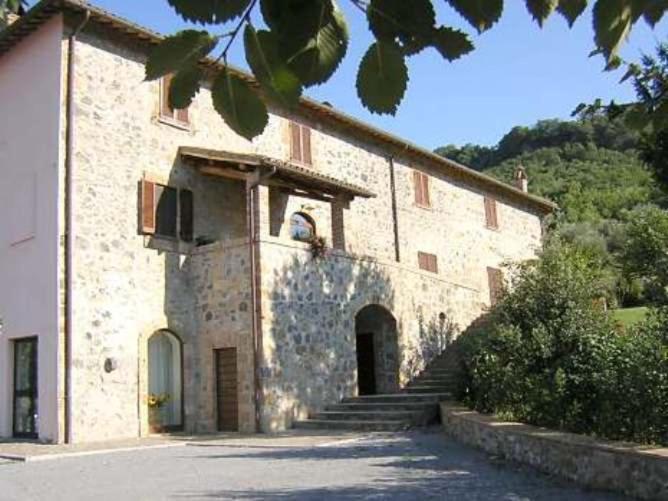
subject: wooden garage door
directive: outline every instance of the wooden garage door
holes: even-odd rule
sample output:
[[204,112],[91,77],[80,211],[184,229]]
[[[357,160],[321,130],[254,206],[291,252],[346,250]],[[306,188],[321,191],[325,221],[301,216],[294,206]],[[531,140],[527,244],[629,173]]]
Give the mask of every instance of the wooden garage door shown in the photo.
[[237,352],[236,348],[227,348],[215,350],[216,362],[217,398],[218,428],[219,431],[238,431],[238,387],[237,364]]

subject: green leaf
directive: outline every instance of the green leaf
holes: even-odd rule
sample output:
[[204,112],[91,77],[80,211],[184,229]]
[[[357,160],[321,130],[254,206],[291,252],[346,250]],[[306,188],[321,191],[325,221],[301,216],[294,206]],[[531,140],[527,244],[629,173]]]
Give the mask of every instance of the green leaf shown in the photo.
[[395,114],[398,106],[402,100],[407,87],[408,77],[408,72],[401,49],[395,42],[377,42],[370,47],[362,60],[357,77],[357,92],[362,102],[371,112],[381,114]]
[[585,10],[587,6],[588,0],[559,0],[558,10],[566,19],[571,28],[575,22]]
[[180,15],[187,21],[205,24],[219,24],[233,19],[242,15],[249,6],[252,0],[168,0],[168,2],[176,11]]
[[270,97],[277,100],[284,106],[293,107],[297,104],[302,92],[302,85],[298,78],[288,66],[286,61],[280,56],[278,44],[275,34],[265,30],[257,31],[250,25],[246,25],[244,36],[244,44],[247,61],[254,75]]
[[196,65],[181,69],[174,76],[169,87],[169,103],[171,108],[176,109],[185,109],[192,103],[193,99],[200,89],[200,83],[204,76],[204,71]]
[[255,91],[251,88],[249,84],[238,76],[224,69],[215,79],[212,89],[212,98],[214,107],[232,130],[246,139],[251,140],[261,134],[267,125],[269,118],[266,106]]
[[334,9],[332,0],[260,0],[261,10],[265,22],[272,32],[276,34],[281,43],[281,51],[288,56],[294,55],[305,47],[332,15]]
[[542,27],[547,18],[553,13],[559,4],[559,0],[526,0],[526,5],[528,10],[532,16],[538,23]]
[[340,65],[347,52],[349,37],[347,25],[344,16],[335,3],[331,14],[312,39],[307,43],[306,47],[291,58],[289,66],[297,75],[305,86],[320,84],[328,80]]
[[407,45],[412,39],[421,37],[426,38],[433,31],[436,21],[436,14],[431,0],[371,0],[367,9],[367,16],[370,29],[378,40],[385,41],[394,41],[398,38]]
[[449,27],[442,26],[435,31],[433,37],[433,45],[441,54],[445,58],[451,62],[474,50],[474,46],[467,34]]
[[503,11],[503,0],[447,0],[450,5],[480,33],[489,29],[500,19]]
[[626,0],[597,0],[593,12],[594,20],[595,42],[609,61],[616,55],[623,41],[625,40],[629,33],[633,22],[634,14],[633,8],[630,2]]
[[668,8],[668,0],[650,0],[644,11],[644,18],[649,25],[654,28],[656,24],[660,21]]
[[630,128],[638,131],[642,131],[644,129],[649,125],[651,118],[648,114],[644,107],[637,105],[632,105],[624,114],[624,123]]
[[146,80],[154,80],[170,73],[177,71],[182,68],[195,65],[198,61],[204,57],[215,47],[217,40],[210,36],[206,31],[185,30],[168,37],[150,51],[146,65]]

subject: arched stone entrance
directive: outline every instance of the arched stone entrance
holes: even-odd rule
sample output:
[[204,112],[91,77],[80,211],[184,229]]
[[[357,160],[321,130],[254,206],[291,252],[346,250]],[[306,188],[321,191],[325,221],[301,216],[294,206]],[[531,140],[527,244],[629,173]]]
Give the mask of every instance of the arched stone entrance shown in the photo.
[[170,331],[164,330],[159,330],[148,339],[148,398],[150,427],[152,431],[168,431],[183,429],[183,381],[182,358],[182,344],[180,339]]
[[399,390],[399,367],[397,322],[392,313],[382,306],[373,304],[365,307],[359,311],[355,318],[356,343],[358,375],[358,391],[360,395],[391,393]]

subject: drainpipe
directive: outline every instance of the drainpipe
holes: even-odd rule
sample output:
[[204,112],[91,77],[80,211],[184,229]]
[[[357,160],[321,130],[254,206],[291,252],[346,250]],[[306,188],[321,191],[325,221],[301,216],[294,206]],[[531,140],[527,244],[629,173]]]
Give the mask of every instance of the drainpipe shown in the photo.
[[398,215],[395,172],[394,157],[390,157],[388,158],[390,173],[391,206],[392,211],[393,231],[394,235],[395,253],[395,258],[396,262],[400,262],[400,242],[399,238]]
[[255,215],[259,209],[257,197],[258,192],[257,187],[264,181],[276,174],[277,168],[272,166],[271,171],[247,181],[246,188],[247,212],[247,224],[249,240],[250,273],[251,295],[251,326],[253,345],[254,377],[255,430],[259,433],[261,426],[261,413],[262,391],[260,370],[263,356],[263,335],[260,326],[262,317],[260,291],[260,271],[258,265],[260,241]]
[[64,273],[65,287],[64,350],[65,356],[64,379],[64,443],[72,443],[72,378],[71,374],[72,360],[73,306],[73,250],[74,246],[73,183],[73,155],[74,133],[74,105],[73,101],[74,89],[74,67],[76,39],[90,19],[90,11],[85,10],[84,18],[74,29],[68,39],[66,95],[66,125],[64,166],[65,170],[65,223],[64,235],[65,243],[64,247],[65,259]]

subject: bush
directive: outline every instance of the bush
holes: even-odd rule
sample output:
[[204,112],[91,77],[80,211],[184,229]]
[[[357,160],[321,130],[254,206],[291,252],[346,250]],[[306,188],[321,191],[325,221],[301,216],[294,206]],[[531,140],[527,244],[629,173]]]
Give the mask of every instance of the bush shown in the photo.
[[601,296],[601,276],[595,262],[585,252],[554,240],[547,247],[540,259],[514,269],[510,291],[487,317],[459,338],[456,344],[461,362],[460,397],[477,410],[532,424],[576,432],[651,443],[658,442],[668,443],[668,314],[657,314],[631,332],[618,332],[613,321],[596,300]]

